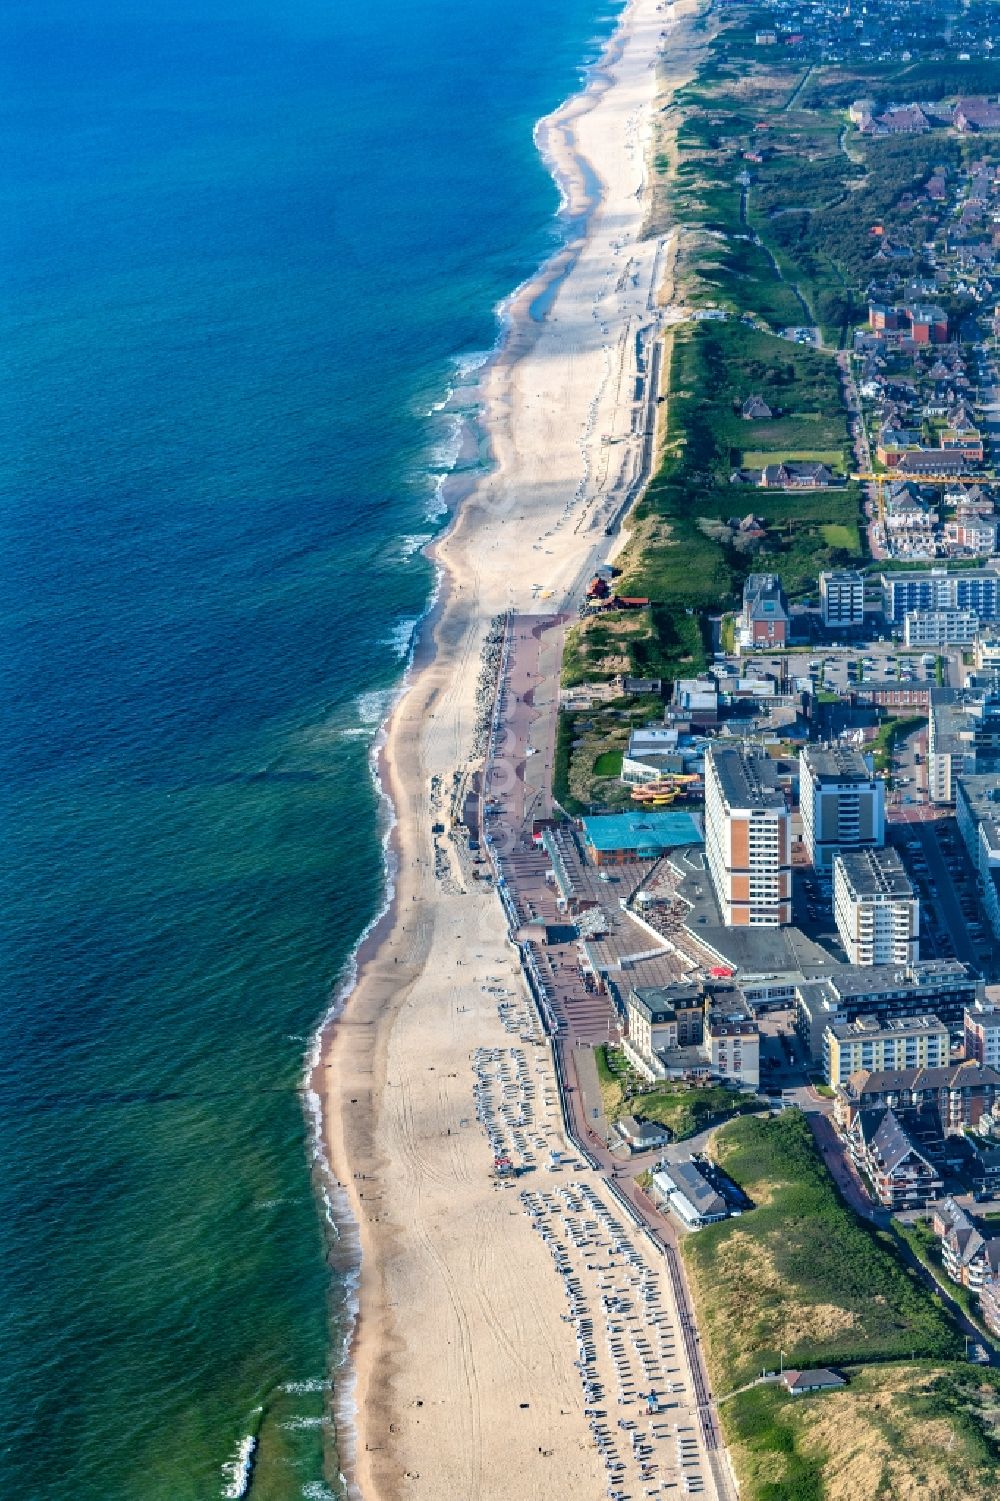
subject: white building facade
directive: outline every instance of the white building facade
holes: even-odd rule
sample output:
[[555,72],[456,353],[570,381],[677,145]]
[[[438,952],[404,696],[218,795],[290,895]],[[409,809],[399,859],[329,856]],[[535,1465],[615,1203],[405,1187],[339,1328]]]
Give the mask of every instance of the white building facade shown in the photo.
[[823,625],[831,629],[852,629],[864,624],[864,575],[851,569],[820,573],[820,606]]
[[894,850],[884,849],[837,856],[834,861],[834,913],[836,924],[850,963],[858,966],[895,965],[907,966],[919,960],[919,900],[899,856]]
[[856,749],[838,745],[830,747],[807,745],[800,755],[800,808],[804,841],[811,861],[817,869],[828,869],[839,852],[879,848],[885,843],[885,789],[883,781],[875,775],[869,762]]

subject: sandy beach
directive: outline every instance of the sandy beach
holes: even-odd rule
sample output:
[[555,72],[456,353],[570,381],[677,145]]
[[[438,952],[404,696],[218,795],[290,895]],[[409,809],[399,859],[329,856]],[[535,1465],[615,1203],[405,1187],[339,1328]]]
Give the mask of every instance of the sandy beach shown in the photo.
[[[608,1480],[583,1409],[574,1325],[567,1320],[565,1284],[518,1191],[493,1180],[491,1148],[477,1112],[477,1049],[496,1050],[502,1058],[521,1045],[504,1007],[522,1006],[525,989],[496,894],[436,865],[431,825],[441,812],[440,794],[473,757],[480,652],[492,619],[507,609],[548,613],[561,608],[615,541],[604,530],[641,463],[642,438],[632,431],[637,334],[652,340],[677,314],[657,297],[667,243],[638,240],[647,206],[646,159],[653,110],[690,71],[694,51],[684,23],[663,0],[632,0],[588,88],[540,126],[538,140],[573,212],[600,186],[584,239],[511,301],[509,338],[484,375],[483,410],[496,461],[434,551],[443,569],[442,595],[422,634],[409,683],[388,725],[381,775],[398,817],[393,839],[398,869],[393,907],[362,951],[358,981],[340,1018],[328,1028],[315,1078],[332,1172],[344,1187],[359,1228],[362,1262],[359,1317],[353,1344],[355,1440],[341,1449],[353,1493],[371,1501],[416,1496],[452,1499],[601,1496]],[[548,1048],[540,1042],[522,1045],[532,1081],[537,1141],[563,1146]],[[673,80],[654,64],[674,38],[686,63]],[[528,1186],[553,1192],[569,1181],[537,1171]],[[557,273],[558,288],[541,315],[536,300]],[[599,1175],[586,1169],[572,1176],[603,1194]],[[583,1287],[598,1297],[596,1275],[580,1264]]]

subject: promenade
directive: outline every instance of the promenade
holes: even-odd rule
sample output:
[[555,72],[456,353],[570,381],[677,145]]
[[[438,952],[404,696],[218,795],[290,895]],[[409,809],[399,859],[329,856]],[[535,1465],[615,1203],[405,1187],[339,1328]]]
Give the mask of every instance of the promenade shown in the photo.
[[[636,1243],[659,1269],[674,1328],[680,1336],[705,1464],[705,1485],[722,1501],[736,1495],[701,1352],[695,1319],[678,1246],[678,1231],[637,1184],[636,1177],[662,1154],[645,1153],[626,1163],[612,1147],[594,1098],[592,1045],[619,1038],[620,1022],[612,1000],[580,966],[578,944],[540,941],[539,932],[567,924],[546,874],[552,861],[533,839],[533,825],[553,812],[548,785],[539,786],[535,771],[548,767],[558,712],[558,665],[549,654],[553,641],[562,639],[564,617],[516,617],[509,618],[494,702],[494,715],[483,779],[485,841],[513,941],[520,955],[524,977],[551,1043],[566,1138],[638,1232]],[[532,1192],[528,1208],[535,1218],[552,1207]],[[644,879],[654,867],[649,861],[628,872],[633,881]],[[689,961],[664,955],[661,962],[676,964],[679,975]]]

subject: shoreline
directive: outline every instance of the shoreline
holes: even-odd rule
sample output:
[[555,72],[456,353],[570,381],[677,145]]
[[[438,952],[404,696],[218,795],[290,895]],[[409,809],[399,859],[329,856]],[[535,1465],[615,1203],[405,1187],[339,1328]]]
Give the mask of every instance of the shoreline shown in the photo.
[[[517,484],[519,457],[511,441],[516,394],[506,387],[563,314],[578,270],[613,194],[580,141],[601,101],[611,97],[640,23],[661,25],[658,0],[630,0],[600,55],[586,70],[584,86],[535,126],[536,143],[561,192],[560,218],[584,218],[579,235],[573,235],[500,305],[498,343],[479,375],[482,402],[476,420],[488,441],[493,466],[486,472],[463,472],[441,486],[452,516],[427,551],[437,566],[437,587],[414,633],[409,659],[393,703],[373,747],[371,764],[379,795],[386,873],[386,902],[361,936],[313,1045],[306,1080],[329,1215],[347,1255],[348,1278],[360,1271],[357,1310],[348,1321],[334,1395],[337,1450],[348,1493],[369,1500],[422,1490],[427,1472],[401,1469],[410,1446],[420,1447],[419,1418],[406,1419],[407,1443],[372,1443],[395,1431],[401,1405],[392,1392],[408,1368],[405,1330],[393,1314],[387,1268],[405,1280],[405,1236],[413,1229],[381,1211],[395,1168],[383,1117],[389,1097],[416,1085],[388,1075],[400,1071],[392,1040],[403,1010],[443,1000],[441,972],[465,940],[450,929],[474,914],[490,969],[503,963],[514,976],[501,907],[492,891],[443,902],[434,873],[426,792],[428,766],[461,767],[469,758],[469,693],[478,672],[478,648],[488,622],[507,605],[537,610],[538,585],[529,596],[509,579],[528,546],[539,552],[539,538],[554,536],[588,493],[586,444],[593,441],[593,421],[578,443],[584,474],[561,521],[555,497],[531,512]],[[566,535],[552,593],[569,592],[595,541],[579,537],[579,525]],[[653,71],[644,115],[647,127],[662,44],[642,56]],[[489,527],[495,567],[489,576],[477,558]],[[473,1463],[484,1442],[481,1417],[478,1432],[460,1440]],[[609,363],[604,345],[602,362],[591,348],[587,391]],[[646,192],[633,194],[636,236],[644,216]],[[424,1248],[432,1265],[442,1259],[431,1240]],[[571,366],[578,347],[569,341],[562,355]],[[590,404],[596,407],[608,382],[608,370]],[[628,80],[635,95],[639,66],[634,61]],[[445,1056],[429,1041],[424,1058]],[[470,1133],[465,1138],[473,1152],[483,1144]],[[444,1468],[435,1483],[453,1484]],[[577,1480],[586,1483],[586,1456]],[[546,468],[544,443],[536,451]],[[479,1460],[479,1477],[491,1466]]]

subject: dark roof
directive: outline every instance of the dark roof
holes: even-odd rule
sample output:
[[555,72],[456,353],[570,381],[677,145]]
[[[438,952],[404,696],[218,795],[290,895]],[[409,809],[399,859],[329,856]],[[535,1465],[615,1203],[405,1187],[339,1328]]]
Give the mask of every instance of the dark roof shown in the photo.
[[883,896],[910,900],[916,894],[898,851],[890,847],[870,850],[843,852],[836,857],[851,893],[857,896]]
[[766,617],[788,620],[787,602],[779,575],[774,574],[752,573],[746,578],[743,594],[744,607],[750,619]]
[[777,767],[769,757],[757,750],[749,750],[742,746],[725,746],[715,743],[708,748],[707,756],[717,776],[723,796],[730,808],[782,810],[786,807],[784,795],[779,789]]
[[782,1380],[789,1391],[814,1389],[821,1387],[833,1388],[846,1385],[846,1379],[826,1367],[802,1371],[788,1370],[783,1373]]
[[649,1023],[654,1024],[675,1020],[677,1009],[700,1008],[703,1004],[703,995],[700,986],[681,983],[674,985],[655,987],[633,987],[629,996],[629,1001]]
[[927,473],[960,475],[963,468],[963,460],[961,455],[935,450],[923,450],[905,452],[897,465],[897,473]]
[[975,1059],[941,1067],[881,1071],[875,1072],[860,1070],[850,1076],[845,1089],[859,1099],[862,1095],[885,1093],[892,1091],[931,1092],[943,1089],[986,1087],[1000,1088],[1000,1073],[990,1066],[981,1064]]
[[656,1172],[669,1180],[699,1214],[703,1216],[726,1213],[726,1202],[705,1177],[693,1161],[661,1163]]
[[916,1156],[929,1170],[933,1171],[931,1165],[915,1144],[896,1112],[890,1108],[882,1110],[861,1111],[858,1121],[858,1129],[867,1148],[874,1151],[885,1170],[891,1174],[911,1156]]
[[801,761],[817,780],[839,783],[859,783],[867,785],[874,782],[874,776],[860,751],[853,747],[840,744],[827,745],[807,744],[801,752]]

